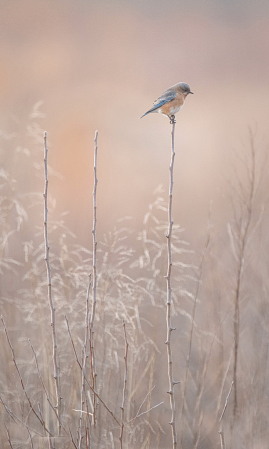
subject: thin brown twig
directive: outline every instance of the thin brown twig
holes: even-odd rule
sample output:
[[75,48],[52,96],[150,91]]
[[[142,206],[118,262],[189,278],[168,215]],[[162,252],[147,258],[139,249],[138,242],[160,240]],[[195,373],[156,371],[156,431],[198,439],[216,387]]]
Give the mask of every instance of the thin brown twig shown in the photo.
[[47,139],[47,134],[45,131],[44,136],[44,166],[45,180],[44,195],[44,233],[45,255],[44,259],[45,259],[47,271],[48,297],[50,307],[51,315],[52,340],[53,346],[53,363],[55,384],[56,396],[57,400],[55,408],[59,416],[58,424],[58,428],[59,436],[61,433],[61,401],[60,370],[58,362],[58,355],[57,344],[56,331],[55,312],[55,308],[53,303],[52,292],[51,271],[49,253],[50,250],[48,236],[48,167],[47,160],[48,156]]
[[125,367],[124,374],[123,392],[122,396],[121,415],[121,426],[119,439],[120,443],[120,448],[122,449],[123,445],[124,422],[124,415],[126,396],[127,388],[128,368],[128,348],[129,346],[127,338],[126,330],[126,326],[124,320],[123,321],[123,328],[124,332],[125,348],[124,363]]
[[89,449],[90,436],[86,425],[86,421],[85,424],[85,448],[88,449]]
[[[56,417],[59,422],[59,418],[60,419],[58,414],[50,399],[50,397],[47,389],[45,385],[42,377],[40,371],[36,353],[30,339],[28,339],[29,345],[31,346],[32,352],[33,352],[36,366],[38,375],[40,381],[46,397],[48,402]],[[63,429],[68,436],[68,433],[64,426],[62,422],[58,424],[61,426],[59,427],[63,428]],[[40,413],[41,415],[41,411],[40,409]]]
[[[142,408],[146,401],[146,400],[151,393],[155,387],[154,385],[149,392],[148,392],[140,405],[136,414],[134,417],[124,423],[124,427],[125,426],[129,424],[138,418],[150,412],[151,411],[164,403],[163,401],[160,403],[156,405],[151,407],[145,411],[140,413],[141,408]],[[114,427],[114,428],[110,430],[113,430],[119,427]]]
[[[82,353],[82,368],[81,377],[82,375],[81,382],[81,411],[79,421],[79,427],[78,432],[79,436],[78,439],[78,449],[82,448],[81,447],[82,439],[82,433],[83,413],[87,413],[88,416],[91,415],[88,409],[87,403],[87,399],[85,387],[86,364],[87,358],[87,347],[89,336],[89,322],[90,318],[89,311],[89,300],[91,285],[91,274],[89,277],[89,281],[86,298],[86,303],[85,326],[85,335],[83,348]],[[88,427],[85,422],[86,435],[88,432]],[[84,411],[85,402],[87,407],[87,412]]]
[[0,395],[0,401],[4,407],[6,412],[10,417],[17,425],[22,424],[22,425],[30,430],[41,437],[45,436],[35,430],[30,428],[27,424],[20,419],[11,409],[9,409],[3,400],[3,399]]
[[10,434],[7,426],[6,425],[5,423],[6,432],[7,432],[8,441],[10,445],[11,449],[13,449],[13,446],[10,438]]
[[234,386],[234,381],[232,381],[229,391],[226,397],[225,402],[222,413],[221,414],[219,421],[220,427],[219,432],[221,445],[221,449],[226,449],[224,434],[223,430],[222,429],[221,423],[224,416],[225,412],[227,408],[228,402],[232,390],[233,384]]
[[[92,290],[93,294],[92,303],[92,309],[90,323],[90,343],[91,363],[91,367],[92,387],[95,391],[96,385],[96,376],[97,376],[95,364],[94,339],[94,324],[96,308],[96,300],[97,278],[96,264],[97,258],[97,241],[96,236],[97,214],[97,201],[96,197],[97,191],[97,185],[98,181],[97,176],[97,154],[98,144],[97,146],[98,131],[96,131],[94,141],[95,145],[94,150],[94,176],[93,199],[93,226],[92,230],[93,240],[93,281]],[[93,419],[94,427],[96,424],[96,397],[94,394],[93,399]]]
[[234,311],[234,364],[233,371],[234,393],[233,422],[234,424],[238,408],[238,393],[237,382],[239,342],[240,332],[240,301],[242,285],[242,278],[244,267],[246,249],[248,241],[250,227],[252,218],[254,197],[255,197],[256,183],[256,158],[253,132],[250,129],[250,157],[251,159],[250,166],[247,173],[249,180],[249,189],[247,198],[241,200],[244,204],[246,218],[244,221],[243,210],[239,219],[239,226],[238,237],[239,241],[238,260],[236,284],[235,290]]
[[4,328],[7,341],[11,350],[12,355],[12,359],[18,374],[22,388],[29,405],[30,409],[34,414],[35,415],[45,431],[50,435],[52,435],[50,431],[47,428],[43,419],[39,416],[34,407],[28,394],[23,381],[19,368],[16,361],[14,350],[9,337],[3,316],[1,316],[1,320]]
[[29,435],[30,440],[31,448],[34,449],[33,443],[32,436],[28,427],[27,426],[27,430]]
[[173,223],[172,216],[172,206],[173,184],[173,172],[175,152],[174,149],[174,143],[175,121],[171,119],[172,129],[171,134],[172,138],[171,155],[171,160],[169,169],[170,173],[169,198],[168,205],[168,226],[167,241],[168,261],[168,265],[166,278],[167,282],[167,311],[166,315],[167,329],[167,337],[165,342],[167,346],[168,368],[169,389],[168,393],[170,397],[170,404],[172,416],[170,422],[172,430],[173,449],[176,449],[177,445],[176,420],[175,418],[176,414],[174,387],[176,383],[173,378],[173,373],[171,341],[171,332],[176,329],[172,327],[171,320],[172,289],[171,284],[172,256],[172,248],[171,250],[172,242],[171,244]]
[[[84,376],[87,384],[90,389],[102,404],[109,413],[120,427],[121,425],[121,424],[118,419],[117,419],[113,413],[101,398],[98,394],[93,388],[88,380],[86,376]],[[66,316],[65,317],[68,331],[71,342],[77,362],[81,370],[82,370],[82,366],[78,358],[76,350],[72,336],[70,329],[68,320]]]
[[55,449],[55,448],[52,443],[51,437],[48,437],[49,449]]
[[74,441],[70,427],[68,426],[70,438],[72,443],[76,449],[78,449],[76,443],[75,445],[75,441]]
[[36,353],[34,349],[30,339],[28,339],[28,341],[34,355],[35,362],[37,370],[38,376],[44,391],[49,404],[56,415],[58,419],[58,416],[56,411],[55,408],[51,402],[49,396],[47,389],[45,385],[42,377],[40,371],[37,359]]
[[3,406],[4,407],[6,412],[14,422],[15,424],[19,425],[19,423],[24,425],[24,422],[18,417],[17,416],[12,410],[8,408],[4,401],[2,397],[0,395],[0,402]]

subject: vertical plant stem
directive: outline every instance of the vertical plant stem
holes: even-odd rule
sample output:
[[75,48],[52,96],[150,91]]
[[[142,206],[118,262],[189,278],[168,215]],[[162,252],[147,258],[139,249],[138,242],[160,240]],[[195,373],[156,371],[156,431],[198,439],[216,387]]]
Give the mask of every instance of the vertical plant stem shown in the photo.
[[175,121],[171,119],[172,126],[172,130],[171,134],[172,136],[171,159],[169,170],[170,170],[169,202],[168,203],[168,230],[167,239],[168,261],[168,266],[166,278],[167,282],[167,336],[166,343],[167,347],[168,365],[168,369],[169,389],[168,393],[170,396],[170,403],[171,411],[172,415],[170,424],[171,424],[172,431],[173,449],[176,449],[177,445],[177,438],[175,417],[176,413],[175,402],[174,390],[174,386],[176,383],[173,379],[172,351],[171,346],[171,332],[176,329],[172,327],[171,320],[171,314],[172,292],[171,281],[172,259],[172,242],[171,244],[173,223],[172,216],[172,205],[173,183],[173,172],[175,152],[174,149],[174,143]]
[[[92,386],[91,386],[89,381],[88,381],[86,375],[85,377],[85,381],[90,389],[96,396],[100,402],[114,419],[118,426],[121,426],[121,424],[119,420],[117,419],[113,413],[102,399],[98,394],[97,392],[93,390]],[[65,316],[68,332],[72,345],[77,363],[80,369],[82,370],[82,366],[79,360],[75,347],[73,339],[71,333],[67,317]],[[0,399],[1,401],[1,396]]]
[[229,390],[228,394],[225,401],[224,407],[219,420],[220,427],[219,432],[221,445],[221,449],[225,449],[226,448],[224,436],[224,432],[223,432],[221,423],[225,413],[228,403],[229,398],[232,390],[233,384],[234,386],[234,381],[232,381],[231,386]]
[[5,426],[7,434],[9,444],[11,448],[12,449],[13,449],[13,447],[10,437],[10,435],[8,427],[7,427],[5,423]]
[[126,396],[127,379],[128,371],[128,363],[127,365],[128,349],[129,345],[127,339],[126,328],[124,320],[123,323],[124,334],[125,344],[125,352],[124,361],[125,367],[124,376],[123,393],[122,397],[121,414],[121,426],[119,439],[120,441],[120,449],[122,449],[123,445],[123,441],[124,423],[124,415]]
[[[95,367],[94,337],[94,324],[96,308],[96,299],[97,277],[96,265],[97,253],[96,225],[97,223],[97,203],[96,199],[97,187],[98,180],[97,179],[97,151],[98,147],[97,145],[98,131],[96,131],[94,141],[95,145],[94,150],[94,177],[93,200],[93,227],[92,231],[93,239],[93,280],[92,290],[93,294],[92,299],[92,309],[90,323],[90,341],[91,363],[91,367],[92,387],[94,391],[96,388],[96,377],[97,375]],[[93,417],[94,427],[96,424],[96,397],[97,396],[93,395]]]
[[224,439],[224,435],[223,431],[219,431],[221,445],[221,449],[226,449],[225,441]]
[[44,232],[45,254],[45,259],[47,271],[48,297],[50,307],[51,315],[52,340],[53,346],[53,358],[54,376],[55,382],[56,400],[56,404],[55,409],[57,410],[58,418],[58,430],[59,436],[61,433],[61,403],[60,378],[60,371],[58,361],[58,353],[57,346],[56,329],[55,312],[55,308],[53,302],[52,294],[51,271],[49,253],[50,250],[48,238],[48,172],[47,157],[48,153],[47,144],[47,135],[45,131],[44,136],[44,165],[45,177],[44,200]]
[[[82,370],[81,374],[82,378],[81,383],[81,403],[80,407],[81,413],[80,411],[79,428],[78,449],[80,449],[82,444],[83,412],[86,404],[87,407],[87,399],[85,386],[86,386],[85,378],[86,374],[87,351],[87,347],[89,336],[89,319],[90,315],[89,310],[89,300],[91,285],[91,274],[89,277],[89,283],[86,298],[86,305],[85,328],[85,335],[83,348],[82,353]],[[85,432],[86,442],[89,438],[89,431],[87,423],[89,414],[88,415],[89,410],[87,408],[87,417],[85,420]]]
[[236,285],[235,291],[234,314],[234,364],[233,371],[234,393],[233,421],[234,423],[238,408],[238,389],[237,385],[238,369],[238,356],[239,348],[240,326],[240,302],[242,278],[244,266],[245,256],[249,232],[252,216],[254,198],[255,194],[256,180],[256,158],[253,134],[250,129],[250,155],[251,159],[248,173],[249,183],[249,191],[245,206],[246,212],[245,221],[242,215],[239,226],[239,248],[238,261]]
[[28,427],[27,428],[27,429],[29,436],[31,447],[31,449],[34,449],[32,437],[31,433]]
[[15,353],[9,337],[5,322],[2,316],[1,315],[1,319],[4,329],[7,340],[8,343],[12,353],[12,359],[18,374],[22,388],[29,405],[30,409],[34,414],[37,418],[44,429],[47,433],[51,435],[51,434],[47,428],[43,419],[36,411],[33,405],[29,395],[27,391],[18,365],[15,357]]

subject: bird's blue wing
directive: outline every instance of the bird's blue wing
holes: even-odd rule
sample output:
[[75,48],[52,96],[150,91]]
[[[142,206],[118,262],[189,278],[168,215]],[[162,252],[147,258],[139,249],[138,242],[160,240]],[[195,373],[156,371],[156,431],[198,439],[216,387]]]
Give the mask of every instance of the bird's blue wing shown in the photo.
[[158,110],[163,104],[167,103],[168,102],[163,100],[153,106],[150,110],[148,110],[145,114],[141,116],[141,118],[150,113]]
[[173,90],[169,89],[163,93],[158,99],[154,101],[153,106],[154,107],[161,107],[162,105],[167,103],[171,101],[176,97],[176,92]]
[[149,113],[157,111],[160,107],[169,102],[173,100],[176,96],[176,92],[169,89],[170,90],[165,91],[158,99],[154,101],[153,106],[153,107],[144,114],[141,118]]

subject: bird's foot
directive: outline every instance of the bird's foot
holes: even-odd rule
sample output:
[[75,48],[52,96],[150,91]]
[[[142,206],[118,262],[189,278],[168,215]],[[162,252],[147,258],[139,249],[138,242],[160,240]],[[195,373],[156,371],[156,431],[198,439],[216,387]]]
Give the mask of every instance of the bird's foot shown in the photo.
[[176,123],[175,116],[176,115],[171,115],[170,117],[169,115],[170,123],[171,124],[175,124]]

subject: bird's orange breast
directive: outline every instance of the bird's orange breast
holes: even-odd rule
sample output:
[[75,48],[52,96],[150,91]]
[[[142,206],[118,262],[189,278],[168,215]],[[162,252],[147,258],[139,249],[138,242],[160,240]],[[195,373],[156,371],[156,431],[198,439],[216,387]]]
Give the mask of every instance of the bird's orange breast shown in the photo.
[[184,97],[182,94],[177,93],[176,98],[171,101],[165,104],[160,108],[160,112],[165,115],[173,115],[179,111],[182,107],[184,103],[185,98]]

